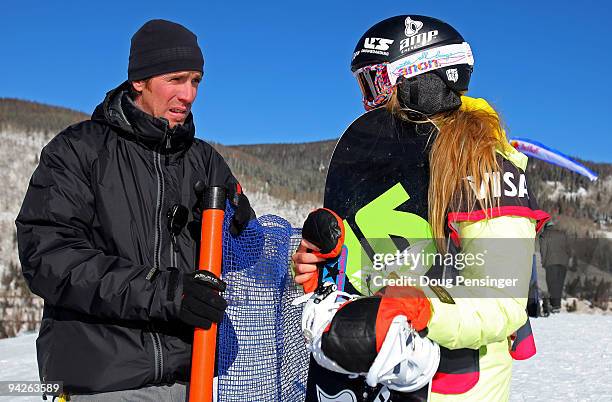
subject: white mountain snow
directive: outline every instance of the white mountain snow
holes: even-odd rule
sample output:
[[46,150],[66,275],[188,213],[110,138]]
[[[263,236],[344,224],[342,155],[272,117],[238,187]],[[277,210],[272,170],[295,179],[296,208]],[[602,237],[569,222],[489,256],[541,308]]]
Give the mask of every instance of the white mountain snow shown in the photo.
[[567,199],[571,199],[584,198],[588,196],[589,192],[584,187],[580,187],[574,191],[568,191],[562,183],[558,181],[547,181],[544,183],[550,192],[547,197],[551,200],[556,200],[560,197]]

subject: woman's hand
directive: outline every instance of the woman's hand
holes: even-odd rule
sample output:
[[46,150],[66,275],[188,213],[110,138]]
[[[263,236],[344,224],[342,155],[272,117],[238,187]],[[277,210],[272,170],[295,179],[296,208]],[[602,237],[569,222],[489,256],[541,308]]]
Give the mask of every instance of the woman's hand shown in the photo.
[[312,211],[305,220],[302,230],[302,240],[296,252],[292,257],[294,265],[295,277],[295,282],[303,286],[306,294],[312,292],[318,287],[318,271],[317,264],[323,262],[327,259],[332,258],[336,258],[340,252],[344,241],[345,234],[343,221],[336,213],[329,209],[323,208],[319,208]]
[[294,281],[304,287],[305,294],[314,291],[318,285],[318,269],[317,264],[326,260],[325,259],[317,256],[310,251],[319,251],[319,248],[303,238],[295,254],[293,254],[292,259],[294,266],[294,270],[295,274]]

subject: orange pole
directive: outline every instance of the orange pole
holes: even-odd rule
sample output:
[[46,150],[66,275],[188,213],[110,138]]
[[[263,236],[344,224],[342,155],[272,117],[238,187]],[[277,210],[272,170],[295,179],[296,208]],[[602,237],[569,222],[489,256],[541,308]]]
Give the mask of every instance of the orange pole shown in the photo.
[[[210,187],[204,197],[204,210],[202,214],[202,224],[200,250],[198,270],[208,270],[221,278],[222,254],[222,226],[224,218],[225,196],[225,190],[221,187]],[[194,335],[189,396],[189,402],[213,402],[213,382],[216,353],[217,323],[212,323],[211,328],[207,330],[200,328],[194,328]]]

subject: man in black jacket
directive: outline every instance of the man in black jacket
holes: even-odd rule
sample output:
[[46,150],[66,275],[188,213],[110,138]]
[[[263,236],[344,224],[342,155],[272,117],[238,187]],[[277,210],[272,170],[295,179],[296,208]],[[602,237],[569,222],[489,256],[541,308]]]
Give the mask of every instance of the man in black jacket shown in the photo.
[[141,27],[132,38],[127,81],[110,91],[89,120],[70,126],[51,140],[43,150],[16,221],[20,256],[24,276],[32,291],[44,299],[44,312],[37,344],[37,354],[41,381],[62,381],[72,400],[176,400],[184,397],[189,374],[193,327],[208,327],[222,318],[227,303],[219,293],[226,285],[217,278],[194,275],[198,234],[187,227],[197,227],[198,213],[189,213],[187,222],[168,222],[174,211],[199,205],[194,186],[219,185],[227,187],[236,209],[231,232],[236,235],[245,226],[253,211],[223,159],[210,145],[196,138],[191,110],[203,72],[203,57],[194,34],[181,25],[162,20],[151,20]]

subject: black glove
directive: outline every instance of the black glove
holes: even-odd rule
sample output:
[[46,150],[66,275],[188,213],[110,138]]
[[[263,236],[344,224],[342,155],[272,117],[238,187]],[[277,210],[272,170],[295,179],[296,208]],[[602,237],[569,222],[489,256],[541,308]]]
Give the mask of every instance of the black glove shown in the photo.
[[326,259],[333,258],[339,255],[344,241],[345,232],[344,225],[340,217],[330,209],[320,208],[311,212],[308,216],[303,225],[302,233],[302,237],[319,248],[319,252],[313,252],[314,254]]
[[[240,184],[236,183],[231,183],[225,187],[226,191],[227,197],[234,209],[234,213],[230,227],[230,233],[234,236],[239,236],[246,227],[251,219],[255,218],[255,213],[251,207],[249,200],[242,192]],[[202,181],[198,181],[194,186],[197,198],[196,204],[193,208],[193,213],[196,220],[201,222],[203,196],[206,186]]]
[[226,290],[226,283],[210,272],[206,271],[195,271],[195,272],[183,275],[183,292],[182,301],[179,314],[179,319],[185,323],[192,326],[207,329],[211,328],[211,322],[220,323],[227,305],[227,301],[218,293]]
[[230,233],[234,236],[239,236],[246,227],[251,219],[255,218],[255,214],[246,195],[244,195],[240,186],[237,182],[230,191],[228,189],[228,198],[234,209],[234,213],[230,227]]

